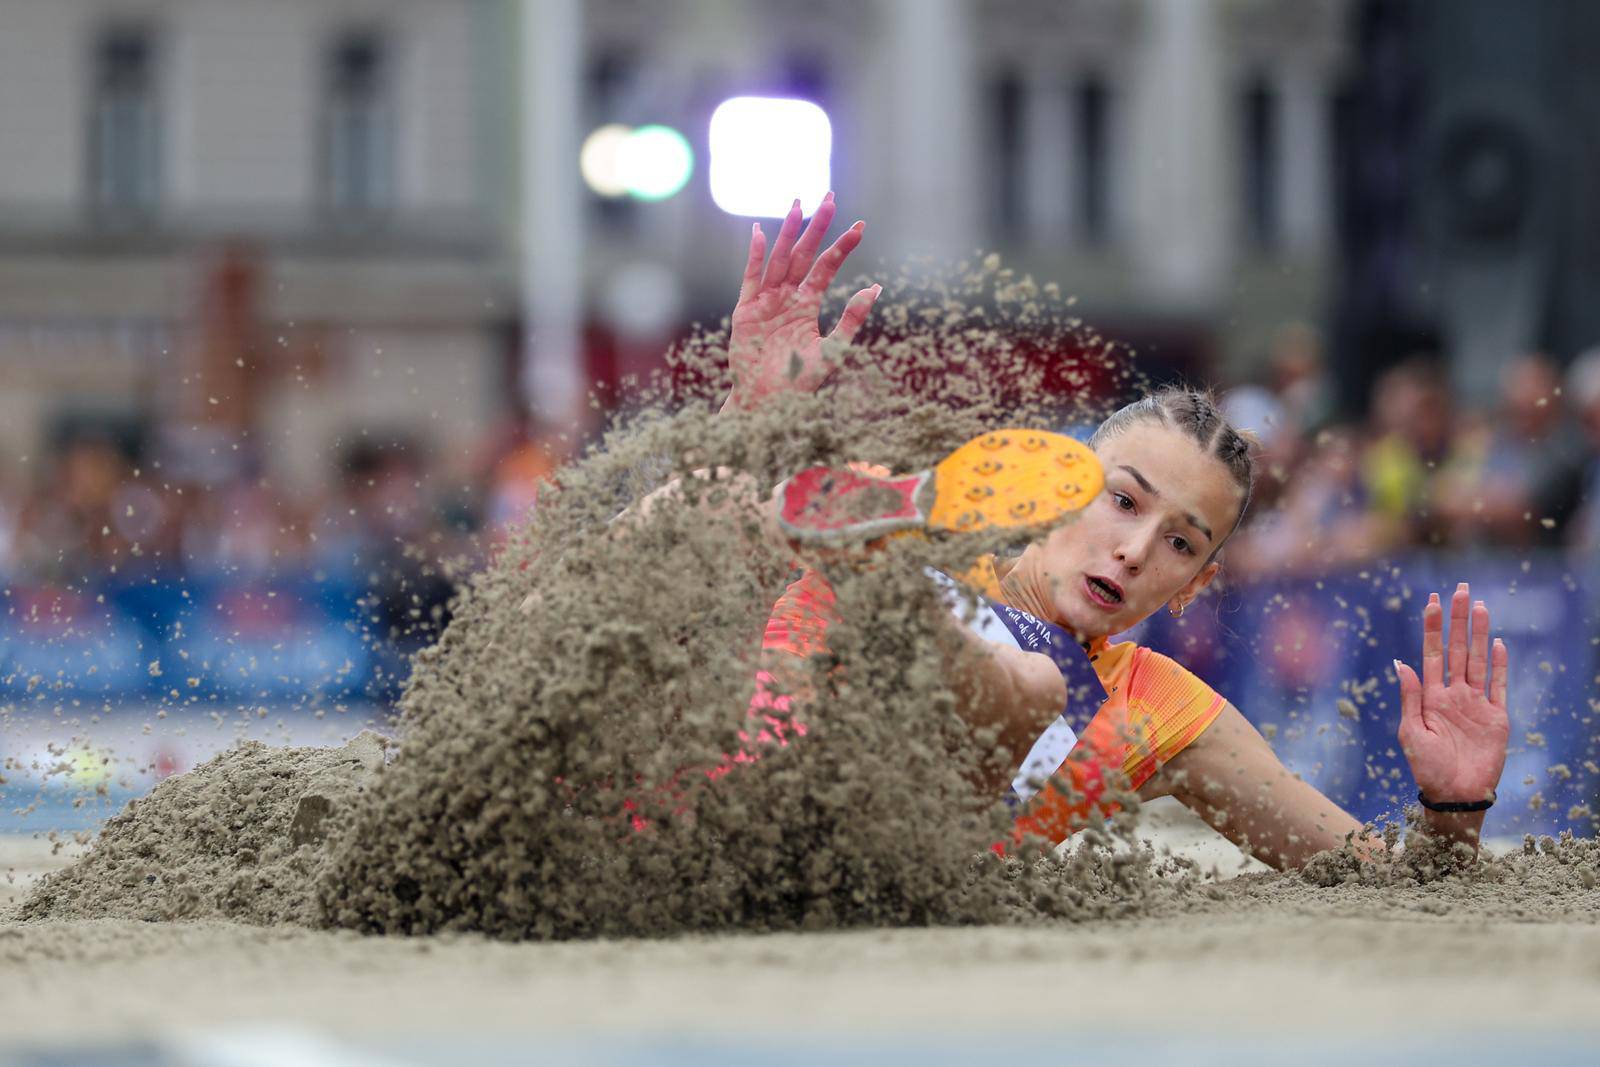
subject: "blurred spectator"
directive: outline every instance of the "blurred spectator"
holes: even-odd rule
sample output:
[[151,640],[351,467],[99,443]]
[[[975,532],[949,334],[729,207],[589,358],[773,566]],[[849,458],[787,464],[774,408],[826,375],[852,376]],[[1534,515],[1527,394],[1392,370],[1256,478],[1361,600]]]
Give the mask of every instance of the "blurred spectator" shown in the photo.
[[417,442],[398,437],[381,443],[365,440],[347,449],[343,464],[343,515],[336,516],[341,553],[349,552],[344,562],[355,564],[369,593],[369,617],[378,635],[409,651],[438,636],[447,622],[455,584],[446,572],[445,557],[458,545],[441,527],[429,493],[427,456]]
[[557,428],[533,416],[519,416],[512,420],[493,453],[488,474],[487,525],[497,533],[529,519],[536,505],[541,486],[551,481],[556,471],[569,456],[571,439]]
[[1302,426],[1278,396],[1262,386],[1248,385],[1227,392],[1222,399],[1223,411],[1237,428],[1254,437],[1256,445],[1257,476],[1252,498],[1252,507],[1259,511],[1269,510],[1276,505],[1293,471],[1298,467],[1303,453],[1305,440]]
[[21,495],[7,474],[12,468],[0,461],[0,575],[7,573],[14,567],[18,548],[18,538],[20,522]]
[[55,459],[44,466],[32,496],[22,505],[17,525],[17,566],[65,582],[80,581],[87,575],[107,570],[127,556],[128,543],[113,526],[113,501],[127,473],[126,458],[109,439],[88,435],[68,439]]
[[1547,357],[1532,353],[1509,362],[1501,373],[1502,403],[1492,422],[1476,421],[1461,430],[1455,456],[1447,476],[1441,479],[1436,503],[1440,515],[1449,522],[1454,541],[1460,544],[1516,546],[1560,544],[1565,524],[1577,510],[1583,449],[1575,431],[1565,421],[1559,372]]
[[1593,348],[1581,355],[1569,369],[1565,391],[1587,448],[1577,468],[1576,485],[1577,512],[1570,526],[1568,542],[1576,549],[1580,560],[1585,563],[1600,577],[1600,348]]
[[194,506],[182,540],[183,557],[191,566],[235,574],[257,575],[269,573],[273,568],[298,562],[298,545],[287,529],[287,509],[274,491],[259,481],[242,480],[208,493],[194,493]]
[[1280,327],[1274,337],[1268,364],[1271,390],[1283,406],[1285,424],[1297,428],[1301,433],[1313,432],[1325,426],[1332,417],[1332,388],[1327,378],[1321,336],[1311,325],[1301,322],[1291,322]]
[[1311,434],[1325,426],[1331,415],[1330,393],[1323,364],[1320,335],[1306,323],[1290,321],[1276,330],[1268,356],[1266,385],[1242,385],[1223,394],[1223,406],[1232,424],[1256,438],[1257,477],[1251,505],[1259,515],[1274,508],[1311,447]]
[[1431,510],[1432,472],[1447,459],[1452,442],[1452,406],[1443,368],[1432,357],[1417,356],[1390,369],[1376,380],[1372,396],[1371,444],[1361,462],[1361,479],[1370,507],[1388,523],[1408,527],[1410,538],[1420,543],[1437,543],[1441,537],[1437,519]]
[[1361,476],[1361,433],[1354,427],[1336,427],[1320,432],[1287,485],[1276,507],[1262,513],[1239,534],[1240,544],[1229,551],[1229,570],[1243,579],[1304,575],[1360,563],[1384,554],[1402,542],[1406,523],[1374,506]]

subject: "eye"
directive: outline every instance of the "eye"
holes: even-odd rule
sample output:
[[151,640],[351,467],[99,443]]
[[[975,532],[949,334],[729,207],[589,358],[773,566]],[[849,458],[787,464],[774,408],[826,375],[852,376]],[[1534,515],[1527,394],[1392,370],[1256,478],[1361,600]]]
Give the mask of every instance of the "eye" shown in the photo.
[[1184,538],[1180,536],[1175,536],[1169,540],[1175,550],[1183,554],[1193,554],[1193,549],[1190,543]]
[[1116,505],[1120,509],[1126,511],[1132,511],[1134,504],[1132,498],[1125,493],[1115,492],[1112,495]]

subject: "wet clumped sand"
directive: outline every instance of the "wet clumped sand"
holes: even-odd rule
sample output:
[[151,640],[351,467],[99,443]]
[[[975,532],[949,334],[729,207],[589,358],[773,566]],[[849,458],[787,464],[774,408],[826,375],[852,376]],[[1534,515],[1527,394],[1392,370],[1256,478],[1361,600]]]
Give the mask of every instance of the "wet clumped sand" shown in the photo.
[[[1024,849],[1002,860],[987,847],[1006,835],[1010,812],[973,777],[1017,761],[962,724],[943,676],[937,598],[924,570],[960,571],[978,553],[1008,547],[998,536],[894,540],[864,561],[827,563],[844,619],[790,687],[807,699],[749,714],[760,634],[793,562],[762,546],[732,498],[811,465],[867,460],[904,472],[922,469],[977,432],[1005,425],[1057,425],[1102,414],[1042,400],[1046,374],[1136,382],[1126,355],[1083,332],[1050,293],[985,261],[920,301],[880,309],[882,336],[865,350],[838,352],[839,370],[817,395],[776,398],[758,414],[713,414],[726,357],[709,334],[678,351],[661,403],[631,416],[542,496],[538,515],[466,589],[441,640],[417,659],[393,751],[368,734],[340,750],[238,748],[159,788],[108,822],[88,855],[38,884],[17,909],[19,919],[219,919],[396,934],[472,932],[510,940],[1124,919],[1223,910],[1471,914],[1592,921],[1600,914],[1594,841],[1548,840],[1497,860],[1467,860],[1420,851],[1375,866],[1332,853],[1302,872],[1206,883],[1192,864],[1092,842],[1061,856]],[[1095,355],[1068,369],[1032,358],[1016,336],[1072,340]],[[676,477],[682,489],[641,509],[641,498]],[[1097,837],[1127,836],[1126,815]]]
[[66,869],[53,874],[23,900],[17,918],[174,920],[227,918],[259,924],[314,922],[315,915],[311,890],[330,819],[357,800],[383,766],[385,741],[366,731],[339,748],[276,748],[248,740],[186,774],[168,779],[106,822],[91,850]]

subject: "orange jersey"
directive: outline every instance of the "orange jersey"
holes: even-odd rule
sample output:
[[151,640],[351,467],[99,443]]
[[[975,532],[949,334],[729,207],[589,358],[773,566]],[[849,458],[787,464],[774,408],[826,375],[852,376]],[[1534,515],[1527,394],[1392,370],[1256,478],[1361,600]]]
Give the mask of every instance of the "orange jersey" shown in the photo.
[[[1220,695],[1169,657],[1129,642],[1113,644],[1103,637],[1084,649],[1106,697],[1047,784],[1022,805],[1016,823],[1017,839],[1033,834],[1058,843],[1096,818],[1111,814],[1117,806],[1105,798],[1109,772],[1116,772],[1128,788],[1137,789],[1211,725],[1226,703]],[[805,657],[826,650],[826,629],[836,616],[834,592],[818,572],[808,570],[789,586],[772,611],[762,648]],[[960,580],[995,602],[1000,600],[992,558],[986,558]]]
[[1167,656],[1127,641],[1114,644],[1103,638],[1089,646],[1090,660],[1108,695],[1054,776],[1023,809],[1016,821],[1017,836],[1036,835],[1058,843],[1096,818],[1114,813],[1118,806],[1105,798],[1107,771],[1116,770],[1126,788],[1136,790],[1210,726],[1225,705],[1224,699],[1202,681]]

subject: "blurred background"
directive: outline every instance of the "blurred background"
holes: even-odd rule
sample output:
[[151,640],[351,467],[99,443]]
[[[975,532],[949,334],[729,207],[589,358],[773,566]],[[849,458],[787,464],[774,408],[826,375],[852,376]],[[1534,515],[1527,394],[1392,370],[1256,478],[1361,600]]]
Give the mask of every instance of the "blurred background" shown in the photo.
[[242,734],[327,740],[384,717],[416,652],[447,622],[450,591],[536,503],[539,484],[593,434],[695,321],[714,323],[731,309],[750,223],[837,190],[843,225],[869,222],[854,268],[890,282],[910,255],[953,262],[981,248],[1067,293],[1097,330],[1133,347],[1149,374],[1212,383],[1264,444],[1255,521],[1229,551],[1229,588],[1206,610],[1144,635],[1174,651],[1267,728],[1295,768],[1365,815],[1397,796],[1387,658],[1413,653],[1419,596],[1472,577],[1517,655],[1515,749],[1493,826],[1593,831],[1600,519],[1600,205],[1600,6],[1568,0],[654,0],[0,0],[0,756],[0,820],[32,809],[32,827],[80,822]]

